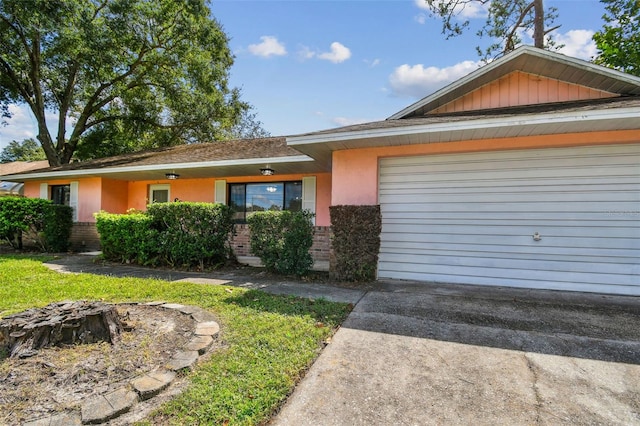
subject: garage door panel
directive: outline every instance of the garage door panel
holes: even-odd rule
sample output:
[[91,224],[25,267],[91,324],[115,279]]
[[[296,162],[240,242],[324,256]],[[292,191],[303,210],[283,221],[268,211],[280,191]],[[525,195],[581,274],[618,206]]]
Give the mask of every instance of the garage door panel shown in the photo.
[[[579,255],[573,247],[556,247],[529,245],[527,246],[510,246],[508,253],[512,256],[521,255],[530,258],[544,258],[544,256],[552,256],[556,259],[567,259],[574,258],[581,259],[592,256],[603,261],[618,263],[636,264],[640,254],[640,249],[610,249],[598,247],[581,248]],[[402,254],[411,253],[433,252],[437,254],[447,253],[455,256],[459,255],[501,257],[505,257],[505,245],[474,244],[455,244],[447,241],[443,242],[424,241],[412,242],[402,241],[398,242],[390,241],[381,248],[381,253],[398,253]]]
[[[533,239],[533,233],[538,232],[544,239],[551,238],[585,238],[584,228],[578,226],[574,227],[542,226],[531,225],[527,226],[518,225],[514,226],[505,224],[505,225],[474,224],[470,225],[453,224],[435,225],[431,234],[460,235],[473,235],[523,238],[530,240],[532,244],[541,244]],[[622,238],[629,237],[631,232],[638,232],[637,228],[618,226],[611,226],[607,227],[592,227],[589,232],[588,238]],[[424,226],[411,222],[398,224],[390,223],[385,223],[385,232],[395,234],[411,233]],[[510,239],[505,239],[505,244],[509,244]],[[518,240],[518,245],[527,242]]]
[[[618,212],[632,212],[637,210],[638,201],[619,202],[612,206],[611,202],[584,202],[577,206],[569,203],[556,202],[556,203],[542,201],[537,203],[531,202],[511,203],[507,206],[503,203],[492,203],[486,202],[470,204],[462,202],[420,202],[415,201],[404,203],[401,207],[400,203],[393,203],[384,210],[416,212],[452,212],[501,213],[509,212],[520,213],[527,213],[532,211],[541,212],[598,212],[602,214],[613,215],[618,214]],[[387,200],[381,198],[381,202],[387,203]]]
[[[634,292],[640,285],[640,220],[640,145],[635,145],[609,146],[428,156],[385,159],[380,160],[380,201],[383,221],[379,274],[382,278],[399,278],[410,275],[415,279],[431,281],[439,277],[460,276],[462,280],[451,281],[483,284],[488,279],[499,279],[501,284],[530,286],[533,273],[537,288],[590,289],[597,292],[609,284],[612,292]],[[535,242],[532,235],[538,231],[542,238]]]
[[415,264],[429,268],[440,267],[454,267],[459,268],[463,267],[493,269],[501,269],[517,270],[519,275],[523,271],[553,271],[575,273],[607,274],[618,275],[620,269],[618,265],[599,261],[591,262],[581,259],[577,261],[569,262],[569,268],[565,259],[543,259],[530,257],[519,259],[513,256],[509,258],[485,256],[481,258],[474,256],[448,255],[444,253],[432,255],[413,254],[409,255],[405,254],[383,253],[381,257],[383,263],[404,264]]
[[[402,211],[381,206],[381,212],[385,223],[391,223],[395,220],[412,219],[410,220],[420,219],[432,221],[471,221],[478,223],[487,221],[506,220],[516,221],[518,223],[533,221],[540,223],[551,221],[556,221],[560,223],[572,223],[575,221],[596,222],[592,226],[600,226],[603,222],[614,226],[618,226],[622,223],[626,226],[635,225],[640,226],[640,221],[631,214],[623,214],[623,211],[589,212],[529,212],[523,213],[515,217],[511,212],[496,212],[489,218],[479,218],[476,212],[472,211],[452,212],[441,213],[437,212],[409,211]],[[611,221],[611,216],[615,217],[615,221]]]
[[[393,263],[396,265],[402,265],[397,270],[407,272],[432,275],[433,274],[449,274],[453,273],[469,277],[478,276],[490,278],[495,278],[517,280],[524,279],[531,280],[535,279],[546,280],[552,275],[555,281],[567,283],[599,284],[622,285],[637,285],[637,281],[632,279],[631,275],[607,274],[588,272],[552,271],[545,269],[510,269],[507,264],[500,267],[477,267],[458,265],[442,265],[419,263],[407,263],[403,264]],[[381,263],[381,270],[383,270]]]

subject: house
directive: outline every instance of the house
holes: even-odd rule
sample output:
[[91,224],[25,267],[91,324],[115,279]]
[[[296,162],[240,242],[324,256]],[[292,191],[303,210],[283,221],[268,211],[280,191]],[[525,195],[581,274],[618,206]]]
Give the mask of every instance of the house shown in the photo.
[[[0,176],[16,174],[32,170],[47,168],[49,165],[48,161],[44,160],[42,161],[18,161],[0,164]],[[23,184],[20,182],[0,181],[0,196],[10,196],[23,195]]]
[[640,78],[531,46],[520,48],[381,121],[287,137],[184,146],[13,175],[4,179],[24,182],[26,196],[66,199],[75,207],[77,226],[91,228],[95,211],[125,212],[129,208],[144,209],[147,202],[179,200],[228,202],[234,206],[240,220],[249,212],[275,204],[287,209],[287,204],[315,211],[319,235],[313,250],[316,258],[327,255],[329,243],[329,205],[380,205],[382,213],[381,248],[378,269],[379,278],[569,290],[634,295],[640,295]]

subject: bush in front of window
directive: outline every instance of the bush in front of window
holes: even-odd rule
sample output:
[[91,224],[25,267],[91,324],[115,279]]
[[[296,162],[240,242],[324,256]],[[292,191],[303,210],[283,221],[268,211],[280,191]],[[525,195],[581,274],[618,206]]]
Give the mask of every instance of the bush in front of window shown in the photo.
[[380,205],[366,205],[362,206],[348,205],[330,206],[330,214],[333,234],[332,243],[332,252],[330,266],[330,274],[333,279],[344,281],[370,281],[375,280],[380,246],[381,220]]
[[253,213],[247,220],[250,231],[250,238],[251,252],[260,258],[264,266],[271,271],[287,275],[294,274],[298,276],[307,274],[313,264],[313,260],[309,251],[313,243],[313,235],[314,231],[312,220],[313,214],[305,211],[266,211]]
[[0,202],[0,238],[6,240],[15,249],[23,249],[23,236],[27,235],[33,238],[31,243],[40,249],[52,252],[59,252],[68,250],[72,224],[72,211],[70,207],[53,205],[49,200],[18,197],[1,197]]
[[104,212],[95,213],[97,230],[99,234],[103,257],[108,260],[126,263],[137,263],[143,265],[157,265],[160,254],[158,248],[158,232],[150,227],[153,221],[151,217],[145,213],[123,214],[115,214]]
[[68,250],[70,246],[70,240],[73,223],[73,209],[67,205],[51,204],[45,206],[43,227],[41,241],[46,251],[53,252],[64,252]]
[[231,253],[229,241],[233,229],[232,210],[228,205],[197,202],[174,202],[172,203],[155,203],[148,206],[147,211],[152,220],[152,227],[159,232],[159,249],[162,259],[172,267],[197,267],[201,269],[220,266],[227,261]]

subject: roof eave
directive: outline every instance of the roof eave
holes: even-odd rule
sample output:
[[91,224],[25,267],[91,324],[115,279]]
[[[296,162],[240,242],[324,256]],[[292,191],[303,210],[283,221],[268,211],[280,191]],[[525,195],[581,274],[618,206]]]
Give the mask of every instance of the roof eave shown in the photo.
[[[307,155],[296,155],[298,156],[271,157],[195,162],[169,163],[149,165],[69,170],[46,171],[31,173],[25,173],[3,176],[2,179],[6,181],[22,182],[47,179],[58,179],[88,177],[107,177],[129,175],[135,181],[136,175],[152,172],[158,172],[161,176],[170,171],[197,171],[207,173],[215,178],[217,169],[231,170],[235,169],[244,171],[248,167],[256,167],[256,174],[260,167],[280,165],[305,164],[311,165],[315,160]],[[312,168],[317,170],[318,166]]]
[[[626,122],[626,129],[640,129],[640,122],[637,118],[640,114],[640,107],[596,110],[588,111],[576,111],[560,113],[544,113],[527,116],[497,117],[459,121],[365,130],[352,132],[340,132],[316,135],[295,136],[287,138],[287,143],[304,153],[322,161],[322,158],[330,157],[333,151],[371,147],[382,147],[408,144],[431,143],[426,141],[441,140],[445,142],[453,142],[459,140],[466,140],[511,137],[516,137],[521,129],[527,129],[527,136],[551,134],[578,133],[586,131],[596,131],[611,130],[613,123]],[[563,132],[554,132],[550,130],[562,127]]]

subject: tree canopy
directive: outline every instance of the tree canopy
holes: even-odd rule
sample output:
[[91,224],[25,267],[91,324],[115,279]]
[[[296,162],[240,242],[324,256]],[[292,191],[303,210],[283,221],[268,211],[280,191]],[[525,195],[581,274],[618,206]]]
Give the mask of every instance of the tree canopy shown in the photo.
[[602,16],[605,23],[602,30],[594,34],[593,38],[598,49],[598,54],[594,62],[635,75],[640,77],[640,2],[636,0],[601,0],[605,5],[606,13]]
[[32,138],[28,138],[21,142],[15,140],[9,143],[0,153],[0,163],[7,163],[17,161],[36,161],[45,160],[46,158],[43,150],[37,141]]
[[533,37],[535,46],[541,48],[553,48],[554,44],[548,34],[560,27],[552,25],[558,16],[556,8],[550,7],[545,10],[542,0],[424,0],[431,12],[441,18],[443,23],[442,32],[448,38],[460,35],[470,26],[470,19],[460,19],[467,8],[479,6],[486,9],[486,19],[484,25],[475,33],[480,37],[489,37],[493,40],[487,48],[476,47],[478,54],[486,61],[495,57],[503,55],[513,50],[522,43],[522,33],[531,32]]
[[[239,90],[228,86],[229,69],[233,63],[227,37],[203,0],[1,0],[0,5],[0,113],[7,115],[9,103],[27,104],[38,122],[37,137],[51,165],[67,164],[81,144],[101,138],[110,131],[119,131],[107,143],[125,134],[129,137],[128,143],[139,138],[151,146],[162,146],[199,141],[211,141],[221,138],[237,124],[248,105],[240,100]],[[55,135],[50,133],[45,119],[52,113],[57,114]]]

